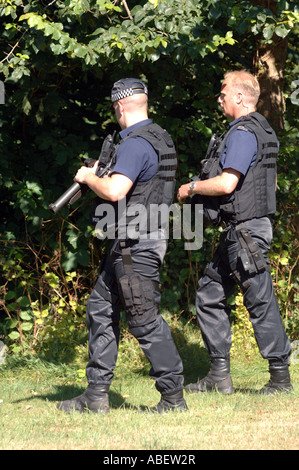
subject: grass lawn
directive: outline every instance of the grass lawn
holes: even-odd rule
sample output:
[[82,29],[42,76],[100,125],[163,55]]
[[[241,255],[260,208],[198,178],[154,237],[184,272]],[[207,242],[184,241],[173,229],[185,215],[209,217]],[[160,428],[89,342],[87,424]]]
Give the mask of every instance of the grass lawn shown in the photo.
[[[110,390],[111,412],[107,415],[82,414],[76,413],[69,415],[56,410],[56,402],[80,394],[86,387],[85,379],[78,380],[78,364],[55,364],[34,359],[15,361],[0,366],[0,450],[164,450],[172,451],[195,450],[294,450],[299,448],[299,388],[298,384],[299,372],[299,364],[291,365],[291,372],[294,389],[293,393],[270,396],[259,395],[257,391],[268,381],[267,363],[256,354],[249,359],[235,358],[232,362],[232,373],[236,394],[229,396],[224,396],[218,393],[211,393],[186,395],[186,400],[189,408],[189,412],[154,415],[143,413],[144,408],[156,404],[160,397],[154,386],[154,382],[148,376],[148,366],[139,371],[132,371],[121,361],[115,372],[115,377]],[[194,368],[186,365],[186,383],[194,379]],[[202,377],[206,371],[204,362],[196,368]]]

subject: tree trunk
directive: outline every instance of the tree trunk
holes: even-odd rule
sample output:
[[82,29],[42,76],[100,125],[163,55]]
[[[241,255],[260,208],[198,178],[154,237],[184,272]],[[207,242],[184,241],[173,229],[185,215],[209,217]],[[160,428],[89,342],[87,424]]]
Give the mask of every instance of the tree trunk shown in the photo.
[[258,111],[266,117],[278,134],[284,127],[284,122],[285,102],[283,92],[284,77],[283,75],[286,56],[287,44],[287,39],[280,39],[277,43],[270,45],[268,44],[259,46],[256,51],[254,59],[254,72],[260,84],[261,90],[260,99],[258,105]]
[[[287,53],[287,38],[281,38],[274,35],[272,44],[258,44],[253,61],[253,70],[260,84],[261,90],[260,100],[258,104],[258,111],[267,118],[277,133],[284,129],[284,122],[285,102],[283,94],[284,76],[284,71]],[[277,3],[269,0],[250,0],[253,4],[262,6],[271,10],[274,14],[276,13]]]

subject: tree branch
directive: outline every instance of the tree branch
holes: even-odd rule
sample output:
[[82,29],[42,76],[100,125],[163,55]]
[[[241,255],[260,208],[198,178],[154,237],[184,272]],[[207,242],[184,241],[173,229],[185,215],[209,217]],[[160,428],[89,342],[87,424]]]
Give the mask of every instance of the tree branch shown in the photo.
[[15,49],[19,46],[19,44],[24,36],[27,32],[29,28],[27,28],[23,33],[21,37],[17,42],[11,49],[9,53],[7,54],[5,58],[0,61],[0,63],[4,63],[4,62],[9,60],[9,58],[13,53]]
[[130,10],[127,4],[126,0],[122,0],[121,2],[125,8],[128,15],[131,20],[133,20],[133,18],[131,14]]

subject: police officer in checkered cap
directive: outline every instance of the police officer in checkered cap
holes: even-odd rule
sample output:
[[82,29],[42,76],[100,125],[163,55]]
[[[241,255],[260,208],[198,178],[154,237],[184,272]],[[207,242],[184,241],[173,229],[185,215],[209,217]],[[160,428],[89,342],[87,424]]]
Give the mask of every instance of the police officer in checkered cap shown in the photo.
[[[119,141],[113,155],[115,162],[110,175],[100,179],[93,170],[84,166],[77,172],[75,180],[89,186],[101,200],[99,207],[104,203],[114,207],[121,203],[125,208],[125,215],[119,218],[117,213],[117,229],[108,252],[101,265],[97,282],[87,302],[86,318],[89,329],[89,361],[86,368],[88,386],[83,395],[58,403],[58,409],[67,412],[74,410],[81,412],[90,411],[97,413],[109,413],[109,400],[108,393],[116,364],[120,334],[120,312],[124,310],[130,333],[137,339],[151,365],[150,375],[162,397],[157,405],[149,409],[150,412],[161,413],[177,410],[184,411],[188,409],[183,394],[184,382],[182,361],[172,337],[169,326],[160,313],[160,303],[159,272],[167,247],[167,233],[164,222],[169,222],[169,213],[162,217],[157,216],[157,207],[170,208],[173,200],[177,159],[174,143],[167,131],[152,121],[148,116],[148,91],[146,86],[139,78],[125,78],[114,83],[111,94],[111,99],[117,120],[120,126]],[[136,226],[135,217],[136,210],[143,214],[143,218]]]

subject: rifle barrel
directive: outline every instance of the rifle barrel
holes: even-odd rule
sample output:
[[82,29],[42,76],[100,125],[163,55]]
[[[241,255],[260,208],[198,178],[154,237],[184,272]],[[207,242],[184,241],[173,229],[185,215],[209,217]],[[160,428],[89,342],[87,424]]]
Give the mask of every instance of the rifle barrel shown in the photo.
[[55,214],[66,204],[79,192],[81,192],[81,186],[79,183],[75,182],[72,186],[61,195],[55,202],[50,204],[49,207],[50,211],[54,214]]

